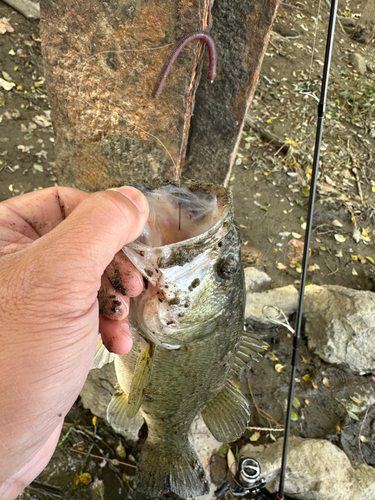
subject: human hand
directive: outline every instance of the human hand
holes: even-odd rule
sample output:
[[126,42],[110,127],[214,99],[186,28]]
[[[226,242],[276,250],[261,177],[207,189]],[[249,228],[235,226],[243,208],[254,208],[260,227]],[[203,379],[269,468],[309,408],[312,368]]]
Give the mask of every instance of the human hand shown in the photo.
[[0,204],[0,409],[0,499],[11,500],[44,469],[55,448],[64,418],[81,390],[94,357],[99,328],[105,345],[118,354],[126,353],[131,347],[131,338],[126,319],[130,296],[138,295],[144,286],[141,276],[124,257],[120,248],[139,237],[148,218],[148,206],[145,197],[134,188],[124,187],[118,192],[112,190],[91,194],[68,188],[51,188],[16,197]]

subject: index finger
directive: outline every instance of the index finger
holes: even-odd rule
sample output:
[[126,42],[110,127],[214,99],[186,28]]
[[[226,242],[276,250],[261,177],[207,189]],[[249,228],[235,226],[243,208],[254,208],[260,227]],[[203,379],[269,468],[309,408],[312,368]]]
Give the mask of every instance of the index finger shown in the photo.
[[0,218],[1,226],[9,228],[16,233],[28,236],[31,240],[35,240],[52,230],[70,214],[89,194],[77,189],[64,187],[55,186],[15,197],[0,203]]

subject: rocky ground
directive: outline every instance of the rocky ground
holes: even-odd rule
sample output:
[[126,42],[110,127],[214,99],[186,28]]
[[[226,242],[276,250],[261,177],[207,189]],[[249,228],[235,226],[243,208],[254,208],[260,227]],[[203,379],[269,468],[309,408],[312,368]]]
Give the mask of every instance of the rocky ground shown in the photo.
[[[282,3],[272,34],[256,95],[230,182],[234,197],[236,218],[241,228],[244,264],[267,273],[270,278],[262,289],[281,289],[281,304],[291,300],[285,286],[298,287],[300,275],[299,242],[303,241],[312,162],[315,129],[328,17],[327,2],[315,2],[290,0]],[[359,291],[374,292],[375,264],[374,234],[375,184],[375,126],[373,120],[375,105],[375,64],[373,43],[361,44],[350,39],[352,26],[361,11],[363,0],[340,0],[328,96],[308,281],[315,285],[336,285]],[[57,180],[54,170],[54,142],[44,81],[37,21],[29,21],[0,1],[0,188],[0,200],[32,190],[53,185]],[[375,356],[369,365],[353,366],[353,358],[340,357],[336,346],[334,362],[319,350],[312,341],[315,321],[329,322],[315,311],[311,300],[298,363],[292,429],[292,435],[297,438],[326,440],[344,451],[352,463],[375,465],[374,458],[374,388]],[[132,477],[139,447],[130,447],[101,420],[94,417],[78,401],[66,420],[60,444],[50,464],[34,484],[20,496],[25,500],[57,498],[112,500],[137,497],[132,490]],[[254,444],[256,453],[275,442],[275,454],[279,454],[290,373],[291,332],[282,325],[268,325],[249,314],[247,324],[263,334],[270,347],[261,360],[246,370],[240,381],[241,388],[251,401],[252,414],[251,426],[242,441],[231,446],[235,454],[246,443]],[[355,347],[359,353],[371,345],[371,319],[364,329],[370,337]],[[261,301],[262,287],[249,291],[249,302]],[[288,302],[289,323],[293,326],[294,305]],[[337,317],[346,316],[345,300],[342,309],[337,309]],[[293,492],[293,498],[305,498],[302,489]],[[342,290],[336,289],[335,303],[340,303]]]

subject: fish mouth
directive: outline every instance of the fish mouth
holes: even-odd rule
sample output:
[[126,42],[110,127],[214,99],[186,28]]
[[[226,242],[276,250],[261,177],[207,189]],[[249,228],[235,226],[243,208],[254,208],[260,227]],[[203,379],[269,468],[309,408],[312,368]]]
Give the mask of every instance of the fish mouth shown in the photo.
[[[186,324],[187,319],[178,319],[184,315],[183,304],[193,304],[195,294],[194,283],[202,283],[212,268],[213,253],[217,252],[222,240],[229,231],[232,214],[231,196],[229,191],[221,186],[195,183],[180,185],[167,184],[152,190],[144,190],[150,206],[150,216],[143,232],[139,239],[123,248],[124,252],[136,268],[142,273],[148,284],[147,288],[141,295],[131,301],[129,320],[139,326],[146,338],[167,348],[178,348],[182,342],[179,338],[182,330],[188,335],[188,330],[193,330],[197,325]],[[210,318],[206,321],[211,324],[215,318]]]

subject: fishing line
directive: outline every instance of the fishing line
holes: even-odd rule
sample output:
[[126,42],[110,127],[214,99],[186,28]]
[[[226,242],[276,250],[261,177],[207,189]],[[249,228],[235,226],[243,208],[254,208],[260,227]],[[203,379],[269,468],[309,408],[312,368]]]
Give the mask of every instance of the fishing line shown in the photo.
[[328,87],[329,71],[331,62],[334,34],[337,12],[338,0],[332,0],[330,12],[325,55],[320,100],[318,107],[318,117],[315,141],[314,155],[311,180],[304,245],[302,267],[301,282],[294,338],[293,341],[292,368],[289,391],[288,402],[285,426],[285,430],[279,488],[277,496],[277,500],[283,500],[288,446],[291,418],[294,387],[301,327],[304,296],[308,262],[309,250],[312,228],[312,223],[319,165],[320,153],[322,138],[326,99]]

